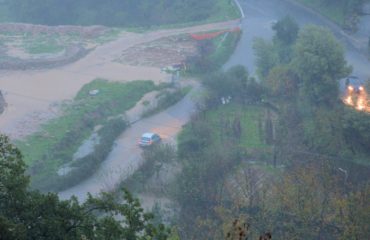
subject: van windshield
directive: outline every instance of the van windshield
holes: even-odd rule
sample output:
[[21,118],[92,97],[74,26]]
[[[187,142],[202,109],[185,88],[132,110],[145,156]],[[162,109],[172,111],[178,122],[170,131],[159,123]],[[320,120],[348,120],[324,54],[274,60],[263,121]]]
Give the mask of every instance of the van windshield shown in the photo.
[[141,141],[147,142],[151,141],[151,139],[147,137],[143,137],[142,136]]

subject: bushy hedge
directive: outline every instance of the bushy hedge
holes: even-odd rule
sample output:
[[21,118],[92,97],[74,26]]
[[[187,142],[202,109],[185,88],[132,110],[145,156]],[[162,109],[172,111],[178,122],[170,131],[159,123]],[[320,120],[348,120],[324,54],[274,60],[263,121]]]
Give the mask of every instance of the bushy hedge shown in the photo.
[[168,91],[164,91],[163,95],[159,97],[158,101],[155,107],[149,109],[142,114],[142,117],[148,117],[157,113],[158,113],[163,110],[166,109],[175,104],[185,97],[187,93],[191,90],[191,87],[184,87],[186,88],[179,89],[173,92]]
[[107,158],[109,154],[113,149],[114,143],[117,138],[128,126],[127,122],[120,118],[116,118],[109,121],[97,132],[100,140],[98,144],[94,147],[94,151],[82,158],[75,161],[75,162],[70,165],[74,169],[65,176],[54,176],[42,185],[42,190],[48,190],[61,191],[73,186],[86,179],[94,173],[98,168],[101,163]]
[[193,74],[203,74],[211,72],[216,71],[222,67],[232,55],[239,41],[241,35],[241,31],[236,31],[223,34],[213,39],[199,40],[197,46],[199,54],[198,56],[189,58],[187,60],[189,68],[189,72]]

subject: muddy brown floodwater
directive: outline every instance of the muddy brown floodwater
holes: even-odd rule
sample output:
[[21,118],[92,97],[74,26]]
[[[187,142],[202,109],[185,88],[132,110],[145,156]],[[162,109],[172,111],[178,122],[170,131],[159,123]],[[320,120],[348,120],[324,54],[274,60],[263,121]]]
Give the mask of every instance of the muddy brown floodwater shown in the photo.
[[115,81],[151,80],[157,83],[169,80],[169,75],[160,71],[160,67],[136,66],[125,65],[114,61],[122,57],[122,52],[136,45],[143,44],[166,37],[187,33],[215,30],[216,29],[228,29],[236,26],[237,21],[224,22],[177,29],[162,30],[144,33],[132,33],[126,32],[122,33],[118,39],[114,41],[98,47],[84,58],[78,61],[65,66],[52,69],[42,70],[10,71],[0,71],[0,89],[3,93],[8,106],[4,112],[0,117],[0,132],[7,134],[12,138],[21,138],[35,131],[40,124],[58,115],[58,105],[63,101],[72,99],[81,88],[84,85],[97,78],[102,78]]

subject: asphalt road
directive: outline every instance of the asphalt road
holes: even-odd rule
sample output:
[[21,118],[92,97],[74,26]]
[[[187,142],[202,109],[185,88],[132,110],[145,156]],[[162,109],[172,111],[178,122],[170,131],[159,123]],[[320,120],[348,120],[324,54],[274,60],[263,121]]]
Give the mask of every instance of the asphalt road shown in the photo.
[[[349,64],[353,66],[353,74],[365,80],[370,78],[370,63],[363,53],[363,49],[358,50],[358,45],[360,44],[356,38],[348,35],[337,26],[325,18],[310,10],[294,3],[294,1],[286,0],[240,0],[240,3],[245,13],[246,17],[242,20],[241,25],[243,33],[240,43],[229,61],[225,66],[226,69],[234,65],[241,64],[245,66],[249,71],[251,75],[255,75],[255,59],[252,48],[254,39],[260,37],[266,39],[270,39],[273,34],[271,27],[274,22],[288,15],[295,19],[301,27],[308,24],[313,24],[326,27],[332,31],[334,35],[338,38],[345,48],[346,58]],[[365,32],[368,27],[364,27],[362,22],[362,27]],[[370,22],[366,24],[369,26]]]

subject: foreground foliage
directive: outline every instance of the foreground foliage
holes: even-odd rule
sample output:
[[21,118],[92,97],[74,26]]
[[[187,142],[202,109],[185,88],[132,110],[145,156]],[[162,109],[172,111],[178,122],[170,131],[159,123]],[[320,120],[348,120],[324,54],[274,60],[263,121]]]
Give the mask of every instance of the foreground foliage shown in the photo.
[[17,239],[21,240],[32,239],[120,239],[140,240],[149,239],[154,239],[163,240],[167,239],[168,231],[163,225],[154,226],[152,223],[153,215],[144,212],[138,200],[132,197],[130,193],[124,190],[122,199],[117,199],[112,195],[104,193],[98,198],[89,195],[85,203],[79,203],[75,197],[69,200],[60,200],[56,194],[51,193],[45,194],[35,191],[28,190],[29,178],[24,175],[25,167],[21,154],[17,148],[10,144],[7,137],[0,135],[0,239]]

